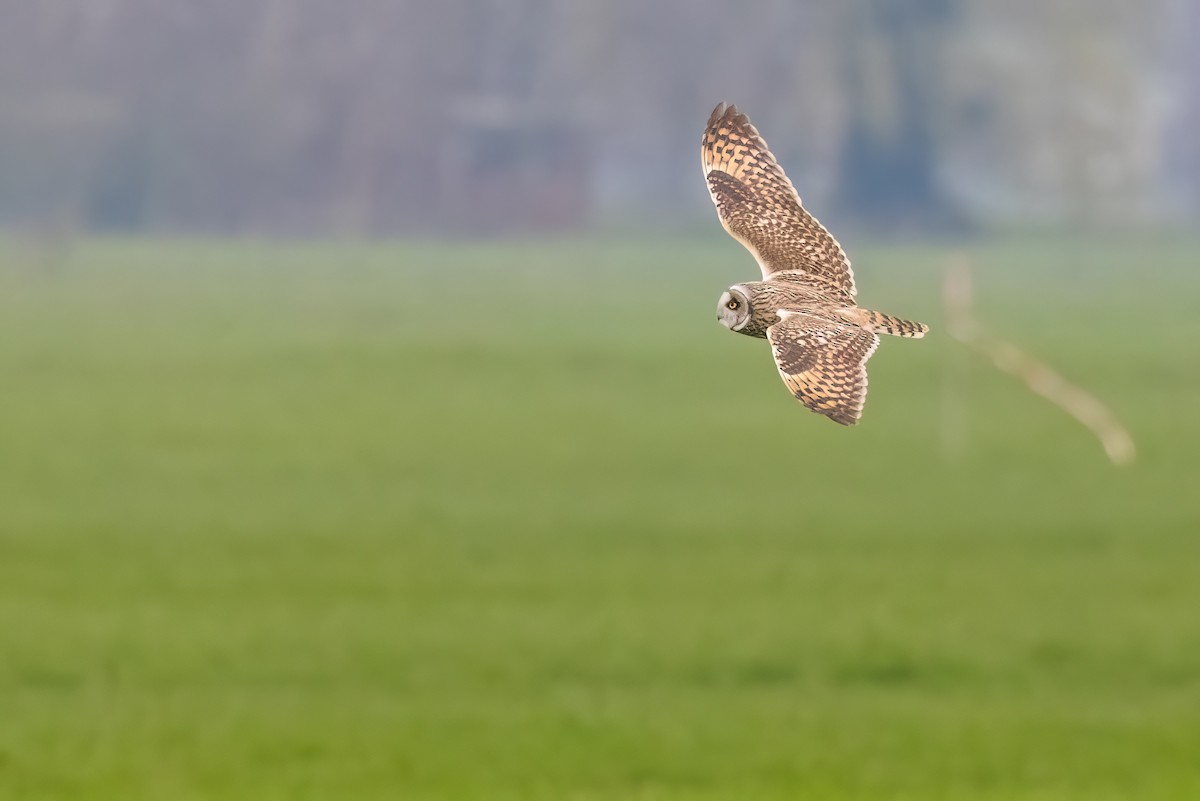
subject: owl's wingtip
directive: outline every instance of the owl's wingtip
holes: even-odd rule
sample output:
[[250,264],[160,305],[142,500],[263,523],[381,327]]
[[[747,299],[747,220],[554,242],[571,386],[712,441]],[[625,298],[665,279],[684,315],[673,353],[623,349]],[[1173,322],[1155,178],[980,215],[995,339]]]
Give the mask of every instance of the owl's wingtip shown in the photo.
[[708,121],[708,125],[712,126],[722,119],[727,120],[733,120],[741,116],[735,104],[723,102],[722,100],[714,109]]

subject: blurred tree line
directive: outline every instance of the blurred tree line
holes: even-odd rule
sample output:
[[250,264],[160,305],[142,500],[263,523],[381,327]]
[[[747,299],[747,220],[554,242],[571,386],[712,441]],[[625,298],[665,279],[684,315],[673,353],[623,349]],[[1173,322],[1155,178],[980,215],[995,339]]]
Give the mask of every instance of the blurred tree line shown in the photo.
[[715,102],[730,100],[752,114],[806,198],[839,217],[914,228],[951,228],[976,221],[1107,225],[1178,218],[1200,207],[1200,56],[1200,4],[1192,0],[849,0],[839,3],[752,0],[737,4],[683,0],[438,0],[205,0],[0,0],[0,225],[58,223],[97,229],[237,233],[340,234],[553,229],[609,220],[686,220],[708,209],[696,155],[701,126]]

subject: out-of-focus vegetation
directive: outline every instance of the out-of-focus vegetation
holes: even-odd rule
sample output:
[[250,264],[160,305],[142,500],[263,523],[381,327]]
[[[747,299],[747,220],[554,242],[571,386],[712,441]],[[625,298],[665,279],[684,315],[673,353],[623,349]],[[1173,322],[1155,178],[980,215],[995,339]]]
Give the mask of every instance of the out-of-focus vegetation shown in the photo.
[[971,222],[1080,223],[1096,225],[1194,217],[1200,197],[1200,56],[1200,3],[1161,0],[1134,3],[1093,0],[856,0],[832,4],[753,0],[737,5],[684,1],[441,0],[437,3],[303,0],[95,0],[0,1],[0,223],[131,230],[356,234],[438,230],[482,232],[579,227],[613,217],[652,224],[708,213],[697,173],[696,145],[703,120],[718,101],[736,102],[757,121],[807,199],[839,221],[862,217],[877,225],[943,229]]
[[846,430],[807,412],[786,395],[763,343],[730,334],[711,319],[719,291],[754,268],[738,245],[715,232],[709,240],[507,246],[311,246],[90,242],[56,253],[5,246],[0,271],[0,797],[28,799],[871,799],[1180,799],[1200,796],[1200,653],[1196,465],[1199,448],[1195,242],[1040,240],[979,246],[980,316],[1103,397],[1130,423],[1141,461],[1116,471],[1082,428],[985,364],[969,368],[967,449],[950,464],[939,451],[944,369],[959,353],[939,330],[938,283],[946,252],[932,247],[854,249],[864,303],[934,324],[925,341],[885,340],[871,364],[872,390],[862,425]]

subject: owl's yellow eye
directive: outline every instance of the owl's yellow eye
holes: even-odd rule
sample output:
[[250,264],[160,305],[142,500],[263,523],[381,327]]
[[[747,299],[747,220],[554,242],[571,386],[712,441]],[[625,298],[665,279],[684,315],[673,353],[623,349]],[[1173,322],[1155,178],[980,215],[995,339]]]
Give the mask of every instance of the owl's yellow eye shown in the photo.
[[726,305],[728,309],[732,310],[736,310],[739,306],[739,301],[731,299]]

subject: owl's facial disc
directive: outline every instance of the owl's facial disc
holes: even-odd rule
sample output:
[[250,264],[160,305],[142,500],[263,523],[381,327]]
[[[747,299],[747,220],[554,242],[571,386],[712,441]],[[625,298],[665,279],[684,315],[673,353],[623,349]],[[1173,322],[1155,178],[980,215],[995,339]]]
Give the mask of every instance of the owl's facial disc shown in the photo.
[[745,294],[740,288],[735,286],[724,292],[720,297],[717,309],[717,318],[720,323],[732,331],[739,331],[747,325],[751,316],[750,304]]

